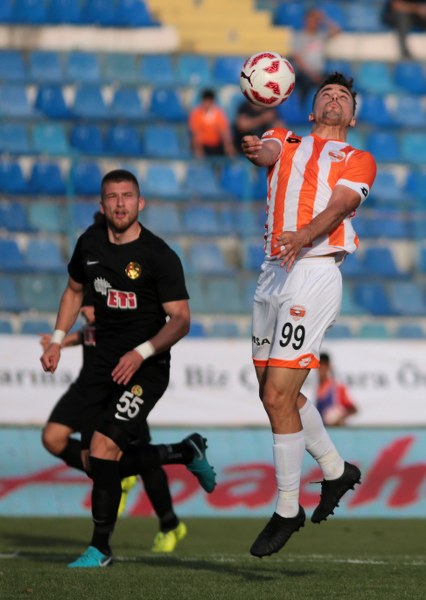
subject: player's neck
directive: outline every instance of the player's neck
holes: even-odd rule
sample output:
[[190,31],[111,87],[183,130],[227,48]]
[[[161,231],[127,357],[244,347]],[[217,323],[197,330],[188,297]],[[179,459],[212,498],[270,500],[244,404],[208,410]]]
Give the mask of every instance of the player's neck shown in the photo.
[[137,221],[124,231],[118,231],[108,225],[108,236],[109,242],[118,245],[126,244],[134,241],[139,238],[141,230],[141,224]]
[[344,142],[346,141],[347,133],[347,127],[335,126],[324,124],[314,123],[311,132],[317,136],[324,139],[337,140]]

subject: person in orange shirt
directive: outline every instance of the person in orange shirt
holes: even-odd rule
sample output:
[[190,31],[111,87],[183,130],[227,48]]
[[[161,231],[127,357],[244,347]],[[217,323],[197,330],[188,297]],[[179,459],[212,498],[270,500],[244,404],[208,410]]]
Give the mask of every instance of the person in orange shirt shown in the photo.
[[189,117],[189,127],[191,135],[192,145],[195,156],[199,157],[215,155],[221,155],[234,156],[236,153],[232,140],[230,125],[227,117],[224,111],[216,104],[214,91],[210,89],[206,89],[202,92],[200,104],[191,110]]
[[300,483],[305,448],[318,463],[322,471],[321,498],[311,517],[311,522],[320,523],[333,513],[343,495],[361,481],[361,473],[357,466],[343,460],[332,441],[315,406],[300,391],[311,368],[318,368],[320,348],[326,330],[335,322],[340,310],[342,294],[342,281],[339,266],[347,254],[355,251],[359,240],[352,226],[352,218],[361,204],[368,196],[376,174],[376,164],[372,155],[352,147],[346,140],[348,130],[355,125],[356,93],[353,89],[353,81],[338,73],[332,73],[320,84],[314,97],[309,119],[312,125],[311,134],[302,137],[283,127],[266,131],[260,140],[258,136],[244,136],[242,143],[243,153],[256,166],[268,168],[267,216],[265,230],[265,256],[254,297],[252,349],[260,396],[269,419],[273,436],[273,453],[278,492],[275,513],[250,548],[251,555],[262,557],[279,551],[296,531],[303,527],[306,519],[304,509],[299,503]]
[[357,408],[350,396],[346,386],[335,378],[329,353],[323,352],[320,355],[320,361],[318,373],[319,377],[316,401],[316,406],[326,426],[342,426],[350,416],[358,412]]

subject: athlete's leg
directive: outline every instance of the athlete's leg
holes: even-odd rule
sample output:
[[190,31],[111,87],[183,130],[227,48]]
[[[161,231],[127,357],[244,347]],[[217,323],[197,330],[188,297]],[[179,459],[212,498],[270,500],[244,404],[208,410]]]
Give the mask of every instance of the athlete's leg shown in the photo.
[[70,437],[75,430],[71,427],[60,423],[48,422],[43,429],[42,434],[42,443],[48,452],[57,457],[62,459],[68,466],[84,471],[81,455],[81,441]]

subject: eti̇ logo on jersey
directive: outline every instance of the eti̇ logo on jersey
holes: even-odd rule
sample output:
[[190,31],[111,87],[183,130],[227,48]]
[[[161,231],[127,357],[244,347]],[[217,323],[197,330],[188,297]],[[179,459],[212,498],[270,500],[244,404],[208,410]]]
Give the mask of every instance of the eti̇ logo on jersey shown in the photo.
[[306,314],[306,310],[303,306],[293,305],[290,309],[290,316],[291,316],[293,320],[297,321],[302,319]]
[[140,277],[141,273],[141,266],[136,262],[130,261],[132,262],[129,262],[125,269],[125,271],[127,275],[130,279],[134,280]]

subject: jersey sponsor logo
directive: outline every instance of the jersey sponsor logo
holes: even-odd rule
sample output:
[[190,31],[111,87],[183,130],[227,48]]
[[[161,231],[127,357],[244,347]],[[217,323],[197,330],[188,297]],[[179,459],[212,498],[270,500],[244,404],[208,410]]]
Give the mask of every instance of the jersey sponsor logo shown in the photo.
[[122,291],[110,288],[109,287],[107,295],[107,306],[111,308],[124,309],[128,309],[133,310],[137,308],[137,297],[135,292],[127,291]]
[[91,266],[94,265],[99,264],[99,261],[97,260],[87,260],[86,263],[87,266]]
[[252,336],[252,343],[255,345],[260,347],[261,346],[268,344],[270,345],[271,343],[269,339],[267,338],[261,338],[254,336]]
[[129,278],[133,280],[139,278],[141,274],[141,266],[136,262],[132,261],[126,266],[125,270],[126,274]]
[[340,162],[346,158],[346,154],[344,152],[338,151],[329,151],[328,155],[329,155],[331,162]]
[[312,360],[312,358],[310,357],[305,357],[301,359],[298,364],[299,364],[299,366],[303,368],[308,366]]
[[300,143],[301,141],[301,139],[297,137],[289,136],[285,141],[288,143],[292,144],[296,143]]
[[139,385],[134,385],[131,389],[132,394],[133,394],[136,396],[141,397],[143,393],[143,388]]
[[106,280],[103,278],[99,277],[94,280],[94,287],[95,291],[105,296],[107,295],[108,291],[108,289],[112,287],[110,283]]
[[293,319],[293,320],[297,321],[303,318],[306,314],[306,309],[302,306],[296,305],[294,305],[289,309],[290,315]]

